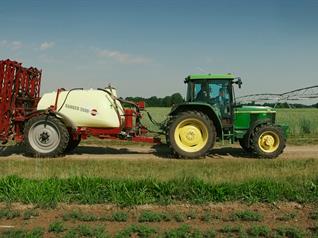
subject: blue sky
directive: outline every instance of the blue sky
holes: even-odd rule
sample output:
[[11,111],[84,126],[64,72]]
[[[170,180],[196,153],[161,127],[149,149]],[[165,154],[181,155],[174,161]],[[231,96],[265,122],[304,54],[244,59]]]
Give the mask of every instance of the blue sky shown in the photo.
[[211,1],[206,0],[116,1],[86,1],[36,0],[22,1],[12,0],[1,3],[0,8],[0,59],[8,58],[22,62],[26,66],[35,66],[43,70],[42,93],[54,90],[59,87],[69,88],[76,87],[92,88],[103,87],[110,83],[116,87],[120,96],[161,96],[170,95],[175,92],[185,93],[184,76],[195,73],[234,73],[243,79],[243,88],[237,91],[237,95],[268,92],[281,92],[318,84],[318,0],[271,0]]

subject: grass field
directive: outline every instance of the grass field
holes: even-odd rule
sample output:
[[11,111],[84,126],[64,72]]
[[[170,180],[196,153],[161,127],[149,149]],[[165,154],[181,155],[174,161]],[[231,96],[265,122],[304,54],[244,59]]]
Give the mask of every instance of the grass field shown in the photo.
[[185,160],[167,159],[142,159],[142,154],[140,159],[118,159],[92,160],[88,159],[74,160],[66,158],[46,159],[24,159],[22,160],[1,158],[0,177],[4,177],[10,175],[15,175],[32,179],[45,179],[53,177],[62,178],[67,178],[76,176],[97,177],[112,179],[128,179],[137,180],[152,179],[160,181],[165,181],[188,177],[196,178],[206,182],[215,184],[220,183],[240,183],[248,181],[252,179],[265,179],[270,178],[279,182],[294,181],[304,182],[312,180],[316,178],[318,169],[318,159],[290,159],[286,160],[282,159],[272,160],[244,159],[233,159],[229,160],[225,159]]
[[242,201],[249,202],[274,202],[285,201],[305,203],[318,203],[318,177],[311,180],[299,181],[291,178],[287,181],[278,180],[270,178],[262,179],[250,179],[243,182],[229,182],[223,183],[205,182],[196,178],[181,178],[165,181],[161,181],[150,179],[141,180],[127,179],[111,179],[80,177],[74,177],[66,179],[52,178],[37,180],[26,179],[15,176],[0,178],[0,201],[10,203],[15,202],[19,202],[47,207],[54,207],[59,203],[98,204],[109,203],[124,206],[129,206],[147,204],[174,204],[178,203],[199,204],[206,204],[210,202]]
[[311,142],[314,143],[318,143],[318,109],[312,108],[314,109],[277,109],[277,122],[287,124],[289,127],[289,142],[299,144]]
[[[102,140],[91,139],[81,144],[82,148],[93,151],[88,157],[97,153],[97,158],[87,158],[79,152],[63,158],[43,159],[26,158],[22,156],[1,157],[0,178],[0,237],[101,237],[203,237],[318,237],[318,157],[314,155],[300,159],[296,157],[265,160],[239,157],[221,159],[217,157],[198,160],[181,160],[159,157],[154,158],[145,156],[141,152],[131,159],[129,153],[123,159],[105,158],[96,151],[99,145],[104,148],[114,146],[123,147],[130,146],[122,142],[106,142]],[[278,122],[290,125],[290,133],[289,142],[303,144],[317,142],[318,109],[279,109],[277,115]],[[159,122],[164,119],[170,108],[148,108],[155,120]],[[145,115],[144,123],[153,130],[158,129],[151,126]],[[12,223],[17,227],[1,228]],[[142,144],[136,146],[142,148]]]

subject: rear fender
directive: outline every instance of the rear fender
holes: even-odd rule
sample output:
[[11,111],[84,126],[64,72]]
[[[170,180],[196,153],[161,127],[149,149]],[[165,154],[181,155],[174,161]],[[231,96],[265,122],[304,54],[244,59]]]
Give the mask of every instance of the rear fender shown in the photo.
[[213,108],[209,104],[193,103],[183,103],[185,104],[180,104],[172,108],[170,114],[169,112],[169,116],[172,116],[184,111],[198,111],[203,113],[207,115],[213,122],[216,129],[217,135],[220,139],[222,136],[223,131],[222,129],[222,125],[219,117]]

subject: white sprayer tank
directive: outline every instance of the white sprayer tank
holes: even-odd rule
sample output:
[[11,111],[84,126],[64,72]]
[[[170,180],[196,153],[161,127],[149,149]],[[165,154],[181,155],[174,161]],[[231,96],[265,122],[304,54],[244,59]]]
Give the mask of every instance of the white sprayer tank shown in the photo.
[[[65,116],[72,121],[73,125],[77,127],[113,128],[118,128],[124,126],[124,112],[121,103],[117,100],[112,98],[110,95],[111,94],[117,97],[115,89],[110,89],[106,89],[110,94],[102,90],[96,90],[92,89],[88,90],[83,90],[79,89],[60,92],[58,99],[57,108],[56,110],[61,114]],[[40,110],[44,110],[55,104],[57,92],[45,93],[40,100],[37,109]]]

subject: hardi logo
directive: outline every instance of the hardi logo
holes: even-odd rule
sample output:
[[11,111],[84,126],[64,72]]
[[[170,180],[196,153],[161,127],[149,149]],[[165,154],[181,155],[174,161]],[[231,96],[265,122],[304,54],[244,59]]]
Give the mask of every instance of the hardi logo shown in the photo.
[[97,110],[96,109],[92,109],[90,113],[92,116],[96,116],[97,114]]

